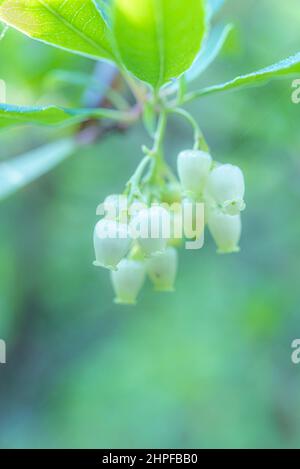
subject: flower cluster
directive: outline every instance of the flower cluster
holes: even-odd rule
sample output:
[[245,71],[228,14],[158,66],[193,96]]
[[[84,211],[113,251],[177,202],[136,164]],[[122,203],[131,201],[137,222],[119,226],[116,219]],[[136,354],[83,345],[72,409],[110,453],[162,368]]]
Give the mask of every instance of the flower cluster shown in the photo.
[[142,180],[142,174],[148,163],[151,171],[151,158],[147,157],[128,184],[122,195],[109,195],[97,210],[97,214],[103,216],[96,225],[94,232],[94,245],[96,258],[94,265],[110,269],[112,284],[116,295],[115,302],[123,304],[134,304],[147,276],[148,276],[156,291],[173,291],[178,267],[178,259],[177,248],[186,240],[187,249],[197,249],[203,246],[205,225],[207,225],[220,253],[238,252],[241,233],[241,211],[245,208],[244,197],[245,188],[243,173],[238,167],[228,164],[223,165],[216,163],[208,152],[197,150],[185,150],[178,155],[177,166],[179,180],[172,178],[149,178],[149,174]]
[[203,200],[205,207],[205,221],[207,224],[210,232],[216,243],[219,253],[230,253],[240,251],[238,246],[241,234],[241,213],[245,208],[244,196],[245,194],[245,188],[244,177],[241,169],[230,164],[220,164],[212,161],[211,157],[207,152],[193,150],[180,153],[177,164],[180,181],[186,193],[199,200]]

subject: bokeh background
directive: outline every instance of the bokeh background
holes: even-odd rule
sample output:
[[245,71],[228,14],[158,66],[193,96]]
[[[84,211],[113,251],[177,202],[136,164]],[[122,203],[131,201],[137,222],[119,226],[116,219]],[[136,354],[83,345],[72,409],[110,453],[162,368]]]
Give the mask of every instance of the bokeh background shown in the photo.
[[[0,446],[4,448],[209,448],[300,447],[300,367],[291,363],[291,341],[300,336],[300,218],[300,106],[291,103],[291,79],[269,83],[267,87],[208,97],[190,106],[205,132],[216,160],[240,164],[247,180],[247,210],[243,216],[243,235],[240,255],[218,256],[212,241],[207,235],[205,248],[198,253],[181,251],[176,294],[154,294],[149,283],[143,291],[137,307],[119,307],[112,303],[112,290],[107,272],[93,269],[92,229],[96,221],[95,208],[105,195],[120,191],[141,157],[140,146],[147,138],[141,125],[123,134],[110,136],[95,145],[82,149],[50,173],[2,202],[0,208],[0,337],[7,342],[7,365],[0,367]],[[300,50],[299,32],[300,16],[299,0],[229,0],[218,19],[234,22],[235,28],[220,58],[195,85],[217,83],[243,73],[261,68]],[[11,29],[0,43],[0,77],[7,82],[8,102],[15,104],[53,103],[71,106],[81,105],[82,87],[58,82],[52,70],[92,72],[93,62],[32,41]],[[5,160],[71,131],[29,127],[0,132],[0,159]],[[174,164],[177,152],[190,145],[190,129],[175,117],[170,124],[166,148],[169,160]]]

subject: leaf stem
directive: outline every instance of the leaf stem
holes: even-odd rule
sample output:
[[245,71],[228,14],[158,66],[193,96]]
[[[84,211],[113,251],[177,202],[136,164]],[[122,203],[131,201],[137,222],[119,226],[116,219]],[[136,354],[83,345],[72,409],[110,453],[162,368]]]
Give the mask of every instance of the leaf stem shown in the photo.
[[177,104],[180,105],[184,102],[185,94],[186,96],[187,86],[186,79],[185,75],[183,75],[179,78],[178,83],[178,87],[177,100]]
[[198,90],[191,92],[186,94],[183,101],[183,104],[186,104],[195,100],[201,98],[205,96],[219,92],[226,91],[226,90],[223,85],[214,85],[216,86],[211,86]]
[[132,93],[137,103],[142,107],[143,107],[145,102],[147,98],[147,94],[145,91],[144,87],[140,86],[135,79],[131,76],[130,77],[129,73],[125,70],[123,66],[120,70],[124,79]]
[[117,108],[117,110],[125,111],[131,108],[130,107],[130,106],[126,99],[122,96],[122,94],[118,92],[111,88],[111,89],[108,90],[106,96],[111,103]]
[[69,110],[69,114],[74,114],[74,116],[78,115],[80,117],[86,113],[87,118],[104,118],[117,121],[124,123],[130,123],[135,122],[138,118],[140,114],[137,108],[134,107],[127,111],[112,110],[105,108],[88,109],[76,110]]

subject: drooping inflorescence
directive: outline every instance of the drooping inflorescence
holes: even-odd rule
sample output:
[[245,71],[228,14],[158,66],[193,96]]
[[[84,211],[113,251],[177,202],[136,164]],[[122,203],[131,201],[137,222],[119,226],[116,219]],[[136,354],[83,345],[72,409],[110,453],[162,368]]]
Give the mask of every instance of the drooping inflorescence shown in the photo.
[[127,184],[123,194],[108,196],[97,210],[97,214],[103,216],[96,225],[94,232],[94,245],[96,258],[94,265],[104,267],[111,270],[111,279],[115,295],[115,302],[121,304],[135,304],[147,276],[156,291],[173,291],[178,268],[178,255],[177,248],[184,244],[187,249],[198,249],[203,246],[205,225],[207,226],[216,244],[219,253],[231,253],[239,251],[239,243],[241,235],[241,212],[245,207],[244,197],[245,189],[243,173],[237,166],[215,163],[208,151],[198,150],[185,150],[178,155],[177,162],[178,180],[163,163],[157,171],[157,161],[148,155],[142,161],[134,174]]

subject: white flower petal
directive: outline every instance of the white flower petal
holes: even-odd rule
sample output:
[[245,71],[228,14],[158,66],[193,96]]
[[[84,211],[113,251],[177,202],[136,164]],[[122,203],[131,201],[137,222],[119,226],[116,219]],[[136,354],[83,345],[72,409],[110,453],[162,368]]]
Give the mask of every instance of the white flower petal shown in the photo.
[[151,258],[147,260],[147,271],[150,278],[154,286],[157,291],[173,291],[177,272],[178,262],[178,255],[176,250],[172,247],[168,247],[163,253],[155,254]]
[[119,263],[126,255],[130,248],[132,241],[129,234],[128,226],[117,222],[113,220],[103,219],[97,223],[94,232],[94,244],[96,259],[93,265],[105,267],[112,270],[116,269]]
[[177,166],[180,180],[183,187],[186,192],[191,192],[195,194],[199,194],[203,192],[209,173],[212,163],[212,159],[211,155],[205,152],[196,150],[187,150],[182,152],[178,155]]
[[231,253],[240,251],[238,245],[240,240],[242,227],[241,222],[241,218],[240,214],[232,216],[224,213],[218,209],[214,209],[209,212],[208,217],[208,226],[211,233],[215,241],[218,248],[218,252],[223,253]]
[[112,282],[114,289],[116,295],[115,302],[121,304],[136,304],[136,300],[139,293],[144,283],[145,279],[145,267],[143,262],[127,259],[123,259],[118,266],[118,270],[111,272],[111,276]]

